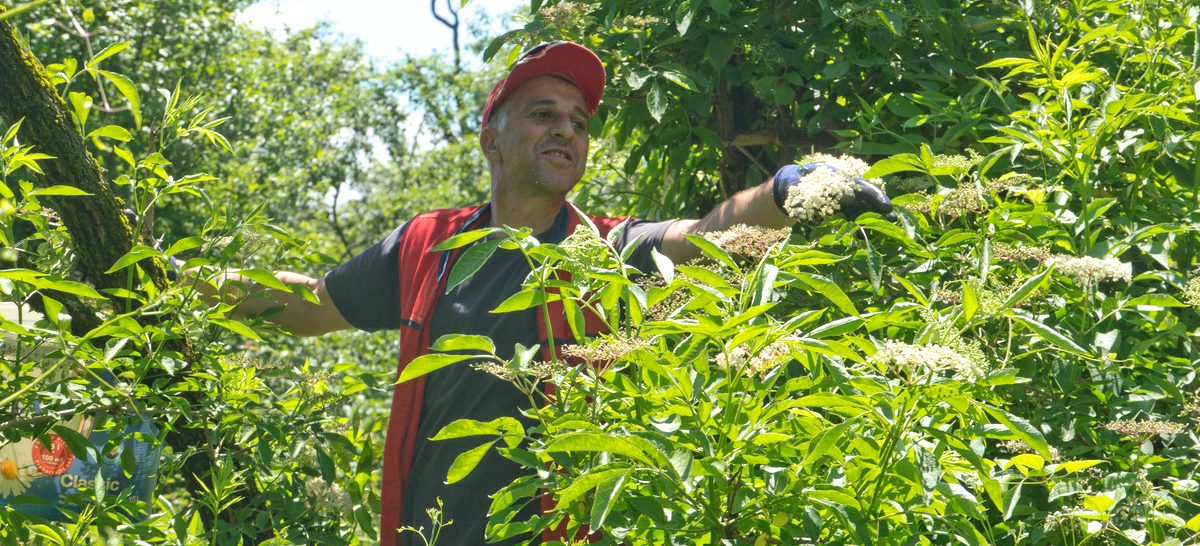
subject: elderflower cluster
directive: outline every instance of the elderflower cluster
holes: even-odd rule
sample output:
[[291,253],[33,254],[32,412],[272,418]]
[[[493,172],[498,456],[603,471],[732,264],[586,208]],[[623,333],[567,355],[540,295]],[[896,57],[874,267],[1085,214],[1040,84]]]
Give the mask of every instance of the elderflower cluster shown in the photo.
[[1195,307],[1200,307],[1200,272],[1194,272],[1187,282],[1182,292],[1183,301],[1188,304]]
[[581,226],[564,239],[559,246],[567,254],[567,259],[561,265],[561,269],[569,273],[574,277],[587,271],[591,268],[601,268],[606,265],[609,249],[605,242],[594,231]]
[[844,198],[852,195],[855,189],[855,184],[850,176],[843,171],[836,171],[830,168],[820,167],[802,177],[799,183],[791,185],[788,189],[784,207],[792,218],[805,222],[817,222],[840,211],[840,201]]
[[574,2],[563,2],[556,5],[544,7],[538,11],[538,15],[544,18],[553,26],[560,28],[571,28],[581,26],[587,16],[592,11],[592,6],[584,3]]
[[1098,281],[1111,279],[1129,282],[1131,278],[1131,273],[1128,265],[1115,259],[1106,258],[1054,256],[1052,260],[1058,271],[1086,286],[1092,286]]
[[791,358],[794,338],[787,337],[779,339],[764,347],[755,354],[751,354],[750,349],[745,345],[740,345],[733,348],[716,356],[715,363],[717,367],[729,371],[744,368],[749,375],[764,377],[782,363]]
[[[1009,440],[1000,442],[999,446],[1006,451],[1013,454],[1036,454],[1035,450],[1025,442],[1021,440]],[[1053,446],[1047,446],[1051,457],[1050,461],[1056,461],[1060,460],[1060,453],[1058,449]]]
[[1184,431],[1184,425],[1177,423],[1173,423],[1154,420],[1116,420],[1105,425],[1104,428],[1122,434],[1130,436],[1169,435],[1178,433]]
[[1008,261],[1019,261],[1030,259],[1040,262],[1045,262],[1053,258],[1051,253],[1046,247],[1036,247],[1019,244],[1014,244],[996,243],[992,245],[992,256],[997,259]]
[[764,228],[759,226],[750,226],[743,224],[737,224],[724,230],[706,233],[704,237],[734,256],[743,257],[755,261],[761,259],[770,248],[776,244],[787,239],[791,232],[789,228],[773,229]]
[[349,513],[353,507],[351,499],[347,492],[340,486],[336,484],[330,484],[320,477],[315,477],[308,480],[305,484],[305,491],[308,497],[308,504],[315,510],[331,515],[339,513]]
[[487,373],[512,384],[522,377],[537,380],[548,379],[565,374],[568,370],[567,366],[560,362],[535,361],[522,369],[515,370],[501,363],[490,361],[483,361],[471,365],[475,369]]
[[868,359],[868,363],[904,370],[909,373],[925,370],[931,373],[948,372],[972,381],[982,376],[984,371],[973,359],[948,346],[934,344],[921,346],[887,339],[874,355]]
[[594,366],[605,366],[631,352],[647,347],[649,343],[646,339],[628,336],[612,336],[587,345],[566,345],[561,348],[560,353],[563,357],[580,360]]

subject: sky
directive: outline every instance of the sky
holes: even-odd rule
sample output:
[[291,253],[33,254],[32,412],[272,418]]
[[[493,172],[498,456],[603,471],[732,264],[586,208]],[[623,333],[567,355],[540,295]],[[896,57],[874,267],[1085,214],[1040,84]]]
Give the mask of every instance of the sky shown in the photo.
[[[244,10],[240,19],[253,25],[273,31],[281,32],[288,28],[296,29],[308,27],[322,20],[330,22],[334,31],[363,41],[368,54],[379,60],[396,60],[405,54],[419,56],[431,54],[436,50],[451,51],[451,31],[431,16],[429,0],[264,0]],[[468,36],[467,23],[485,13],[494,15],[512,11],[519,7],[528,8],[529,0],[471,0],[460,12],[460,39],[465,51]],[[439,13],[445,14],[445,0],[438,0]],[[449,0],[457,6],[462,0]]]

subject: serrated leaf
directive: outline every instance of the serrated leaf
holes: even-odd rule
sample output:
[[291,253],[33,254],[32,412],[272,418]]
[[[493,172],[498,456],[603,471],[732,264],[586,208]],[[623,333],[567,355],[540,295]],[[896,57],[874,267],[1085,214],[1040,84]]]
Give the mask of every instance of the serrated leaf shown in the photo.
[[1047,443],[1040,431],[1029,422],[1002,409],[981,403],[978,405],[993,418],[1032,448],[1045,459],[1051,458]]
[[430,248],[431,251],[445,251],[465,246],[481,239],[495,232],[496,228],[484,228],[482,229],[472,230],[455,235]]
[[29,191],[26,195],[35,197],[52,196],[90,196],[91,194],[79,188],[66,185],[54,185],[49,187],[39,188]]
[[492,441],[462,453],[455,458],[450,467],[447,474],[446,485],[453,484],[461,480],[470,474],[478,465],[482,459],[493,446],[496,441]]
[[539,289],[529,288],[520,291],[512,295],[495,308],[489,313],[498,314],[524,310],[547,302],[559,300],[559,295],[549,295]]
[[650,90],[647,96],[647,108],[652,118],[657,122],[661,122],[662,118],[666,111],[667,107],[667,100],[665,94],[661,89],[658,82],[654,82],[651,86]]
[[588,492],[592,490],[605,481],[617,476],[625,474],[630,470],[626,467],[620,467],[596,471],[582,475],[574,479],[571,484],[558,491],[556,495],[556,503],[561,506],[566,506],[578,499]]
[[684,234],[685,238],[700,250],[703,255],[716,261],[728,267],[734,271],[740,273],[741,269],[727,252],[714,243],[701,236],[688,234]]
[[470,247],[461,254],[451,270],[447,284],[446,293],[466,280],[479,271],[493,255],[495,251],[505,240],[497,239],[490,241],[486,241]]
[[153,248],[143,245],[137,245],[118,260],[104,273],[109,274],[119,271],[144,259],[161,255],[161,252]]
[[1052,266],[1034,275],[1021,284],[1005,301],[1002,306],[1003,309],[1009,309],[1023,301],[1042,286],[1047,280],[1053,268]]
[[627,438],[603,432],[573,432],[558,437],[550,441],[543,450],[550,453],[565,452],[606,452],[634,459],[647,464],[651,463],[651,457]]
[[1010,315],[1019,323],[1025,326],[1035,333],[1038,337],[1065,351],[1083,355],[1089,355],[1088,351],[1059,331],[1037,320],[1023,311],[1018,310]]
[[793,272],[793,276],[799,281],[811,290],[816,292],[828,299],[843,312],[857,317],[860,313],[854,305],[852,301],[838,285],[831,279],[820,275],[797,272]]
[[838,424],[819,433],[817,437],[812,440],[809,445],[809,450],[800,465],[806,469],[812,469],[813,465],[832,450],[848,429],[853,422],[849,419]]
[[258,341],[263,341],[257,332],[245,324],[236,320],[220,318],[213,318],[209,321],[215,325],[235,333]]
[[610,512],[615,501],[624,487],[628,472],[624,472],[618,475],[610,477],[599,484],[596,489],[589,520],[589,524],[592,529],[598,529],[602,528]]
[[447,366],[478,358],[477,355],[426,354],[418,357],[411,361],[401,372],[395,384],[403,383],[407,381],[427,374]]
[[129,131],[122,127],[114,125],[107,125],[92,131],[86,135],[86,138],[100,138],[98,137],[108,138],[122,142],[127,142],[132,139],[132,135]]
[[258,268],[238,270],[236,273],[241,276],[264,287],[275,290],[285,292],[291,292],[291,287],[277,278],[274,272]]
[[470,351],[480,353],[495,354],[495,346],[492,340],[486,336],[458,334],[448,334],[440,337],[433,343],[430,350],[436,352]]
[[429,440],[438,441],[484,435],[522,435],[525,429],[518,420],[512,417],[500,417],[487,422],[468,419],[462,419],[456,420],[446,425],[434,436]]
[[196,248],[204,244],[204,239],[198,236],[190,236],[179,240],[169,246],[164,253],[168,256],[174,256],[182,252]]
[[121,94],[129,103],[132,116],[137,127],[141,127],[140,98],[135,84],[127,77],[117,73],[101,70],[95,71],[113,83]]
[[89,68],[95,68],[100,62],[128,48],[133,42],[119,42],[111,44],[91,58],[86,64],[85,66]]

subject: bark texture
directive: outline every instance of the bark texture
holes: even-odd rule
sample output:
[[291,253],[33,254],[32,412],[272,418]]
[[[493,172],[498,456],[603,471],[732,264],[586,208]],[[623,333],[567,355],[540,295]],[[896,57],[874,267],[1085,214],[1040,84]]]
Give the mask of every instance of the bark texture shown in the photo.
[[[10,122],[23,119],[18,138],[25,144],[33,145],[37,151],[55,157],[39,163],[45,173],[37,182],[43,185],[66,185],[76,187],[92,195],[81,197],[44,198],[44,202],[58,213],[71,238],[78,260],[77,267],[85,280],[97,288],[125,288],[128,281],[126,270],[111,274],[104,273],[132,248],[135,236],[122,210],[122,206],[100,168],[86,149],[84,140],[77,131],[63,102],[46,76],[44,67],[23,45],[16,31],[9,23],[0,21],[0,117]],[[217,461],[203,447],[209,445],[209,430],[188,427],[187,423],[177,423],[167,435],[166,441],[178,454],[196,450],[185,462],[182,473],[193,496],[204,493],[204,483]],[[187,338],[169,341],[166,348],[180,352],[191,364],[198,361]],[[144,268],[157,286],[165,288],[167,281],[164,269],[158,264],[145,263]],[[167,379],[163,388],[168,388],[172,379],[159,375],[144,379],[149,385]],[[185,393],[189,404],[194,405],[206,393]],[[257,497],[257,488],[252,478],[249,485],[249,498]],[[202,513],[210,528],[214,519],[213,514]],[[72,317],[84,316],[83,310],[72,309]],[[248,501],[242,500],[235,508],[245,509]],[[95,309],[87,309],[87,316],[95,317]],[[76,305],[83,304],[75,299],[63,299]],[[113,301],[119,309],[123,302]]]
[[0,117],[12,122],[23,120],[18,136],[23,142],[36,145],[37,150],[56,158],[39,163],[46,174],[38,181],[45,185],[66,185],[76,187],[92,195],[83,197],[55,197],[44,199],[59,215],[75,243],[79,269],[84,279],[100,288],[125,287],[125,273],[105,274],[106,269],[132,248],[133,234],[121,210],[120,204],[96,163],[87,151],[83,140],[76,130],[63,102],[45,75],[44,67],[22,44],[14,28],[6,22],[0,22]]

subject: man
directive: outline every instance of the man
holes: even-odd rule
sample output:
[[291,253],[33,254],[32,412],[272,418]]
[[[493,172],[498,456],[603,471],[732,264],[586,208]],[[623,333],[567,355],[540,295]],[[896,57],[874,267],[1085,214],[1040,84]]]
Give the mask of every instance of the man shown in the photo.
[[[530,270],[518,251],[498,251],[476,275],[445,293],[445,276],[457,254],[427,250],[455,233],[490,226],[528,227],[544,242],[560,242],[579,221],[565,198],[584,173],[589,144],[588,123],[602,96],[606,73],[595,53],[572,42],[553,42],[530,49],[494,87],[485,105],[479,142],[491,175],[492,202],[481,206],[423,213],[393,231],[386,239],[318,280],[291,273],[279,273],[280,281],[309,285],[321,303],[311,304],[282,293],[239,308],[248,314],[283,304],[284,310],[272,319],[300,335],[315,335],[351,327],[371,331],[387,328],[401,331],[400,368],[428,350],[431,341],[451,332],[492,337],[501,357],[510,358],[515,342],[529,346],[546,342],[546,328],[536,310],[498,315],[488,313],[517,290]],[[425,510],[444,500],[444,519],[455,523],[441,530],[438,545],[482,544],[490,495],[520,475],[521,468],[492,451],[465,480],[446,486],[447,468],[457,455],[474,444],[427,440],[448,423],[461,418],[488,420],[501,416],[515,416],[529,401],[511,385],[466,365],[456,365],[396,386],[384,455],[381,526],[381,545],[398,544],[397,526],[430,526]],[[631,221],[617,243],[620,248],[639,240],[630,260],[639,270],[652,271],[651,247],[679,263],[700,255],[683,234],[716,231],[740,223],[782,228],[793,222],[782,210],[783,194],[805,171],[791,166],[766,183],[729,198],[701,220]],[[861,180],[854,193],[842,199],[843,211],[891,213],[885,194]],[[619,219],[592,218],[603,232],[613,228]],[[530,505],[529,516],[539,508]]]

